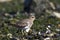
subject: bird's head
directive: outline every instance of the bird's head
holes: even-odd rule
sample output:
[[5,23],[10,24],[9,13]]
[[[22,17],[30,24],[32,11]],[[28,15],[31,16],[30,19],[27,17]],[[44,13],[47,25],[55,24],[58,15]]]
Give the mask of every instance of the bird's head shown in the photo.
[[30,14],[29,20],[30,18],[33,22],[35,19],[35,14]]

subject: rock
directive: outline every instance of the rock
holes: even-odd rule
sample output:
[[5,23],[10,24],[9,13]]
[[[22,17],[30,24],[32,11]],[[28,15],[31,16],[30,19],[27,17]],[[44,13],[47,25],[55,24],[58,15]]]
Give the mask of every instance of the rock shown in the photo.
[[56,11],[60,12],[60,4],[56,4]]
[[39,14],[49,6],[46,5],[48,5],[47,1],[48,3],[48,0],[34,0],[36,4],[35,10],[34,11]]
[[10,38],[10,40],[19,40],[19,38]]
[[11,0],[0,0],[0,2],[9,2],[13,0]]
[[40,40],[38,39],[33,39],[36,40]]
[[60,32],[60,29],[56,29],[56,31]]
[[50,40],[50,37],[46,37],[48,38],[44,38],[44,40]]

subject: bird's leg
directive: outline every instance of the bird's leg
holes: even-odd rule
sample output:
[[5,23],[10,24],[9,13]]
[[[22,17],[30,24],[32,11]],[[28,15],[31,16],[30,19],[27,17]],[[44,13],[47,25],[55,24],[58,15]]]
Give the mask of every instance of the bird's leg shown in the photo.
[[26,36],[27,36],[32,33],[32,30],[30,28],[29,32],[24,31],[25,35]]
[[22,37],[23,39],[24,34],[24,30],[21,31]]
[[29,32],[30,35],[32,33],[32,29],[30,29]]
[[27,36],[29,34],[25,31],[24,30],[24,35]]
[[24,31],[22,30],[21,34],[22,32],[22,35],[24,35]]
[[19,38],[23,39],[24,37],[23,38],[24,32],[25,31],[18,29],[17,32],[19,36]]

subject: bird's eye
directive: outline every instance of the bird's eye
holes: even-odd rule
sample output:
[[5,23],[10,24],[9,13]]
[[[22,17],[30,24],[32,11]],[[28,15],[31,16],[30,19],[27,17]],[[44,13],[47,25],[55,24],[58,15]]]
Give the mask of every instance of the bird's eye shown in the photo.
[[32,18],[34,18],[33,16]]

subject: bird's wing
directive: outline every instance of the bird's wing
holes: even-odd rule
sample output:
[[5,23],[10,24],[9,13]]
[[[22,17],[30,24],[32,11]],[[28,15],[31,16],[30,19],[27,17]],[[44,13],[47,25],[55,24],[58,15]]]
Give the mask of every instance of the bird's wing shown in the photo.
[[29,20],[23,20],[16,23],[16,25],[17,27],[22,28],[26,27],[28,25],[27,21]]

